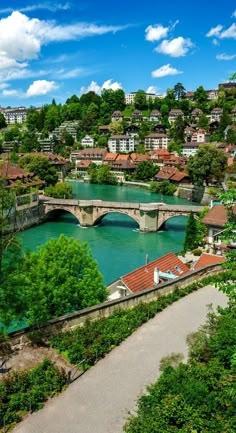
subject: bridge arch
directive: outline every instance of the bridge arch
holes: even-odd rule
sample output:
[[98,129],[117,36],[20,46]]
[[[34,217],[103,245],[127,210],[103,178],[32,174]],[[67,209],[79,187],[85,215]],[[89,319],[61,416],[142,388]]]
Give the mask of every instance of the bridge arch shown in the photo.
[[[158,230],[168,221],[174,218],[178,217],[183,216],[188,218],[190,214],[190,212],[188,211],[184,212],[170,212],[172,213],[167,212],[162,213],[159,215],[158,224]],[[199,217],[198,213],[193,211],[194,216],[197,220]]]
[[78,222],[79,223],[80,223],[80,219],[77,211],[71,207],[53,206],[46,206],[44,216],[45,219],[49,219],[50,215],[52,216],[54,211],[55,214],[64,213],[68,213],[74,216]]
[[100,212],[98,216],[94,219],[94,225],[96,225],[100,223],[103,219],[106,216],[110,214],[122,214],[128,216],[138,224],[139,227],[140,223],[140,220],[138,216],[136,215],[132,215],[129,211],[117,209],[111,210],[112,209],[107,209],[105,210]]

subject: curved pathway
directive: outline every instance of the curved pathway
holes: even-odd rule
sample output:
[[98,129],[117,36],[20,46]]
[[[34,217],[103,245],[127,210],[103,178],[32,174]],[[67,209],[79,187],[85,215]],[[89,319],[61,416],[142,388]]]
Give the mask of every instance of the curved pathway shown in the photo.
[[197,330],[200,325],[204,323],[207,313],[207,304],[224,306],[227,302],[226,296],[214,288],[209,286],[189,295],[170,306],[136,331],[130,337],[71,385],[59,396],[49,401],[43,409],[31,415],[14,429],[13,433],[120,433],[130,411],[134,411],[137,398],[145,389],[147,385],[154,382],[158,375],[159,362],[165,356],[173,352],[180,352],[187,356],[186,337],[189,333]]

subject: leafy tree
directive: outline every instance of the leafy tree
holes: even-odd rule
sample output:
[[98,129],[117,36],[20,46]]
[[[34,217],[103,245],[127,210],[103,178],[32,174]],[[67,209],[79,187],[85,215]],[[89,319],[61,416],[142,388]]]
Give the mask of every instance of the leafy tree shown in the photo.
[[93,103],[98,106],[100,106],[101,102],[101,97],[93,91],[89,91],[88,93],[81,95],[80,100],[81,105],[85,106],[89,106],[92,102]]
[[147,160],[149,161],[143,161],[138,164],[135,171],[135,178],[139,180],[148,180],[152,179],[159,169],[156,165],[154,165],[153,161]]
[[182,117],[183,116],[178,116],[176,120],[172,129],[172,133],[173,137],[176,142],[180,143],[184,142],[184,136],[185,122]]
[[114,90],[110,89],[104,89],[102,92],[101,97],[102,101],[106,103],[109,108],[109,112],[110,116],[115,110],[123,111],[125,107],[125,94],[123,90],[121,89]]
[[175,185],[171,183],[167,180],[165,180],[161,182],[152,181],[150,184],[150,191],[156,193],[171,196],[175,193],[176,189],[176,185]]
[[119,134],[117,135],[123,134],[124,130],[123,124],[122,121],[114,121],[109,124],[109,131],[112,132],[110,133],[115,135]]
[[67,105],[72,104],[76,104],[80,102],[80,100],[78,96],[76,95],[72,95],[71,97],[66,100],[66,103]]
[[182,83],[177,83],[174,87],[173,91],[174,91],[175,98],[178,100],[184,99],[183,98],[185,94],[185,89]]
[[0,113],[0,129],[5,128],[7,126],[5,118],[3,114],[4,113]]
[[189,216],[188,221],[186,228],[186,231],[184,245],[184,251],[190,251],[197,247],[198,247],[198,243],[197,236],[198,235],[197,230],[197,223],[194,216],[193,212],[191,212]]
[[229,144],[236,144],[236,131],[231,128],[229,128],[227,132],[226,141]]
[[33,154],[27,154],[20,159],[19,163],[21,167],[26,169],[27,171],[32,172],[37,176],[39,177],[39,179],[45,182],[47,186],[56,184],[58,180],[57,170],[53,167],[47,157],[43,155]]
[[108,164],[104,164],[98,167],[99,166],[93,165],[91,164],[88,171],[91,183],[116,185],[117,181]]
[[29,323],[39,325],[52,318],[105,301],[107,293],[102,281],[102,276],[98,270],[97,262],[92,258],[91,251],[86,243],[81,243],[77,240],[60,235],[59,239],[52,239],[42,246],[35,252],[26,253],[23,271],[25,282],[23,290],[25,295],[26,310],[25,314]]
[[72,198],[72,186],[69,184],[62,182],[60,182],[56,184],[57,185],[46,187],[45,190],[45,194],[50,197],[66,199]]
[[134,102],[135,108],[139,110],[143,110],[147,109],[148,106],[147,101],[146,94],[144,90],[138,90],[135,95]]
[[21,144],[20,148],[21,152],[30,152],[39,150],[39,145],[37,137],[34,131],[33,131],[30,130],[25,132],[21,142]]
[[208,97],[207,93],[203,87],[204,86],[199,86],[194,93],[194,99],[197,103],[202,104],[206,102],[207,102]]
[[227,158],[224,152],[216,147],[212,144],[206,145],[201,145],[197,151],[196,155],[190,157],[188,163],[188,172],[190,177],[194,184],[201,186],[203,186],[205,181],[207,186],[211,181],[215,180],[218,181],[222,180],[227,164]]

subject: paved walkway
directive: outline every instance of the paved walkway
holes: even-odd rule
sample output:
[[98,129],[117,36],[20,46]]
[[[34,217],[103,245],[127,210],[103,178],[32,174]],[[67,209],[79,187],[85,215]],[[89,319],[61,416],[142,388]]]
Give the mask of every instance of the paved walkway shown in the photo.
[[226,305],[227,300],[225,296],[212,287],[206,287],[195,292],[170,306],[136,331],[129,338],[71,385],[68,389],[57,397],[49,401],[43,409],[31,415],[14,429],[13,433],[121,433],[129,412],[135,410],[135,403],[140,394],[144,391],[147,385],[154,382],[158,375],[159,362],[163,357],[172,352],[182,352],[186,357],[187,351],[185,339],[188,334],[196,330],[205,320],[207,312],[207,305],[211,303],[215,305]]

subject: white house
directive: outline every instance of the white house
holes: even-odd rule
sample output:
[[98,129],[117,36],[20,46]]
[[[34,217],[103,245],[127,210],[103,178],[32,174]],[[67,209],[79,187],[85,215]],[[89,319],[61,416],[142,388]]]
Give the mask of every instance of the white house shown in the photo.
[[173,124],[176,120],[179,116],[180,117],[184,118],[184,114],[182,110],[180,109],[171,109],[168,116],[168,120],[170,124]]
[[113,135],[109,138],[108,142],[108,146],[109,152],[122,152],[127,153],[132,152],[135,150],[136,142],[134,137],[133,136],[125,135]]
[[94,147],[94,140],[91,136],[87,135],[85,137],[81,139],[81,145],[85,148],[90,147]]
[[182,143],[181,148],[182,146],[182,155],[185,156],[189,157],[190,156],[194,156],[196,153],[199,147],[202,143],[192,142],[184,142],[186,143]]
[[170,140],[169,137],[165,134],[157,134],[151,133],[145,137],[144,145],[146,150],[152,150],[163,149],[167,149]]

